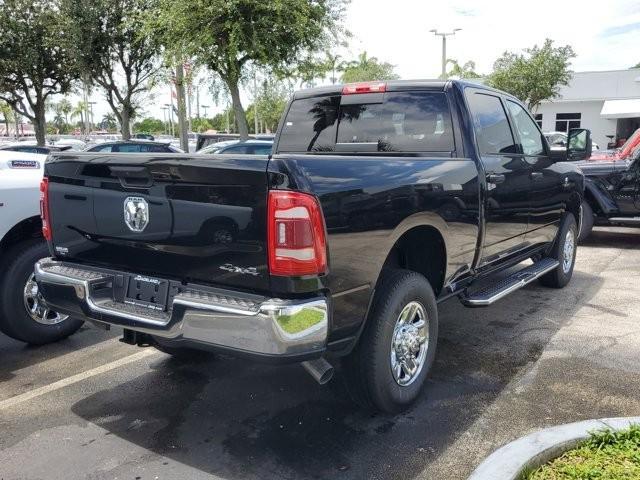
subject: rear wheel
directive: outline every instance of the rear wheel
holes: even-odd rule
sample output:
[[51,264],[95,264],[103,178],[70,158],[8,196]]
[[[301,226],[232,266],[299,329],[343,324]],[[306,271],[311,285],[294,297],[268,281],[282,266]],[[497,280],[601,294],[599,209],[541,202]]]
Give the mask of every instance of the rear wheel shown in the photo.
[[557,268],[541,277],[540,281],[543,285],[554,288],[562,288],[568,284],[571,279],[575,263],[577,247],[577,225],[574,216],[570,214],[566,214],[563,219],[555,241],[549,256],[551,258],[557,259],[560,263]]
[[0,280],[0,331],[15,339],[31,344],[45,344],[65,338],[77,331],[82,326],[83,321],[59,314],[48,307],[38,288],[35,278],[33,269],[36,261],[48,256],[48,249],[46,243],[40,239],[30,239],[14,246],[6,252]]
[[344,361],[346,385],[355,401],[365,407],[392,413],[399,412],[407,408],[418,398],[435,358],[438,328],[437,306],[432,288],[425,277],[415,272],[404,270],[394,270],[387,274],[378,287],[367,325],[357,347]]

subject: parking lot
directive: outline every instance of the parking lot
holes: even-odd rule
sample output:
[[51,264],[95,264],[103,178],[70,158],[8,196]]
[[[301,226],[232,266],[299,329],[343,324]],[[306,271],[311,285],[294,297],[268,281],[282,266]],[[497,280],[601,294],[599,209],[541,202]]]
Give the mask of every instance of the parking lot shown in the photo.
[[393,417],[364,414],[349,402],[339,374],[327,387],[318,386],[298,365],[277,368],[230,358],[200,358],[184,364],[152,349],[137,349],[118,342],[118,333],[86,327],[66,341],[40,348],[28,348],[5,337],[0,338],[0,479],[75,478],[110,479],[217,478],[417,478],[464,479],[483,458],[499,446],[539,427],[598,417],[640,415],[640,236],[634,230],[598,229],[579,250],[573,282],[563,290],[549,290],[534,284],[487,309],[464,309],[455,299],[442,305],[437,363],[420,402],[407,413]]

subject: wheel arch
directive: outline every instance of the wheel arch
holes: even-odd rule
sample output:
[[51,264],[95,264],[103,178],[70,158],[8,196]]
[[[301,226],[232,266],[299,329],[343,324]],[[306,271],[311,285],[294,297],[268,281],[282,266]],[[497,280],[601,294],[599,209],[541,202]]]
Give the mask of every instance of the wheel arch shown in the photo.
[[0,240],[0,254],[12,246],[25,239],[42,237],[42,227],[41,218],[38,216],[33,216],[22,220],[9,229],[5,235]]
[[379,269],[375,284],[377,286],[383,276],[388,269],[399,268],[410,270],[424,275],[430,283],[437,297],[444,286],[448,265],[447,256],[448,252],[445,231],[446,227],[443,222],[419,221],[410,218],[396,229],[390,239],[386,257]]

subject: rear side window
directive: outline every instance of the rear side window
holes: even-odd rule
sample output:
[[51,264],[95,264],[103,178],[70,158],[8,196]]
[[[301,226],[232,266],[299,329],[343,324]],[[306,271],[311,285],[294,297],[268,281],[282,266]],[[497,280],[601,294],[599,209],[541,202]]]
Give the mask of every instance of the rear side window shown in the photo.
[[126,153],[140,153],[142,150],[142,146],[138,144],[127,144],[126,143],[122,144],[114,145],[113,150],[113,152]]
[[481,93],[467,93],[467,99],[473,120],[477,139],[479,145],[480,153],[489,155],[496,154],[517,153],[517,148],[502,103],[498,97]]
[[158,153],[168,153],[172,151],[167,147],[169,146],[159,145],[146,145],[144,146],[143,146],[141,151],[145,152]]
[[340,100],[340,96],[332,96],[330,97],[319,97],[297,100],[292,103],[282,128],[279,145],[279,152],[329,152],[334,151],[335,146],[336,124]]
[[[452,122],[445,92],[422,92],[388,92],[380,96],[380,102],[357,104],[358,97],[350,97],[348,104],[340,105],[341,96],[304,99],[297,100],[293,102],[284,123],[278,148],[280,152],[397,152],[451,152],[455,149]],[[361,150],[356,144],[365,144]]]

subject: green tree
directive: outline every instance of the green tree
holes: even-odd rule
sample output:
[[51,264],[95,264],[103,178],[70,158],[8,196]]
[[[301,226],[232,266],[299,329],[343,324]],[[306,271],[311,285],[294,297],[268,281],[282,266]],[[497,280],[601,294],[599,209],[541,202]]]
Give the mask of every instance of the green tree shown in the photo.
[[208,130],[213,129],[213,123],[208,119],[203,117],[200,117],[192,119],[192,129],[194,132],[201,133],[205,132]]
[[257,99],[257,106],[258,116],[265,129],[274,133],[277,128],[280,119],[285,109],[291,93],[279,82],[273,81],[265,81],[261,92]]
[[639,63],[632,67],[630,68],[640,68],[640,61]]
[[134,124],[134,130],[139,133],[146,133],[155,134],[164,133],[166,129],[165,123],[161,120],[154,118],[148,117]]
[[100,125],[102,129],[109,131],[115,131],[117,128],[117,120],[116,116],[112,113],[106,113],[108,114],[104,114],[101,120]]
[[77,71],[67,46],[66,32],[57,0],[2,0],[0,11],[0,98],[10,105],[13,110],[33,123],[38,145],[44,145],[46,132],[45,103],[51,95],[68,93],[77,75]]
[[123,139],[130,138],[131,130],[130,124],[161,67],[158,57],[158,47],[153,38],[140,34],[142,27],[141,16],[155,4],[154,0],[61,0],[71,35],[71,44],[82,71],[104,90],[106,100],[120,125]]
[[357,60],[345,63],[341,81],[344,83],[369,81],[380,80],[386,80],[399,79],[398,75],[394,73],[394,66],[386,62],[381,62],[375,57],[369,57],[366,51],[360,54]]
[[512,94],[527,104],[529,110],[534,111],[543,100],[558,98],[560,87],[568,85],[572,75],[570,68],[570,63],[575,54],[571,46],[567,45],[554,48],[552,40],[546,39],[542,47],[536,46],[524,50],[524,54],[505,52],[494,64],[494,70],[487,80],[489,85]]
[[237,127],[241,137],[246,138],[248,134],[248,124],[241,101],[239,87],[244,77],[249,63],[268,69],[290,69],[313,52],[325,49],[343,32],[339,24],[347,0],[326,0],[320,1],[298,0],[180,0],[157,0],[157,6],[147,14],[147,32],[161,38],[164,46],[179,56],[193,57],[218,75],[227,86],[232,102]]
[[70,114],[72,120],[79,119],[80,127],[83,133],[87,134],[89,132],[85,132],[86,125],[85,124],[85,113],[87,110],[87,106],[85,102],[79,101],[72,110]]
[[458,61],[454,59],[448,59],[446,63],[451,65],[451,69],[447,74],[447,79],[452,77],[462,79],[477,78],[482,77],[475,71],[476,65],[474,61],[467,61],[461,66]]
[[11,107],[6,101],[0,100],[0,114],[2,115],[5,126],[5,136],[9,136],[10,127],[10,123],[15,121],[15,117],[13,111]]
[[73,111],[73,107],[71,103],[67,98],[63,98],[58,103],[59,109],[61,113],[64,117],[65,119],[65,123],[69,124],[69,117],[72,111]]

